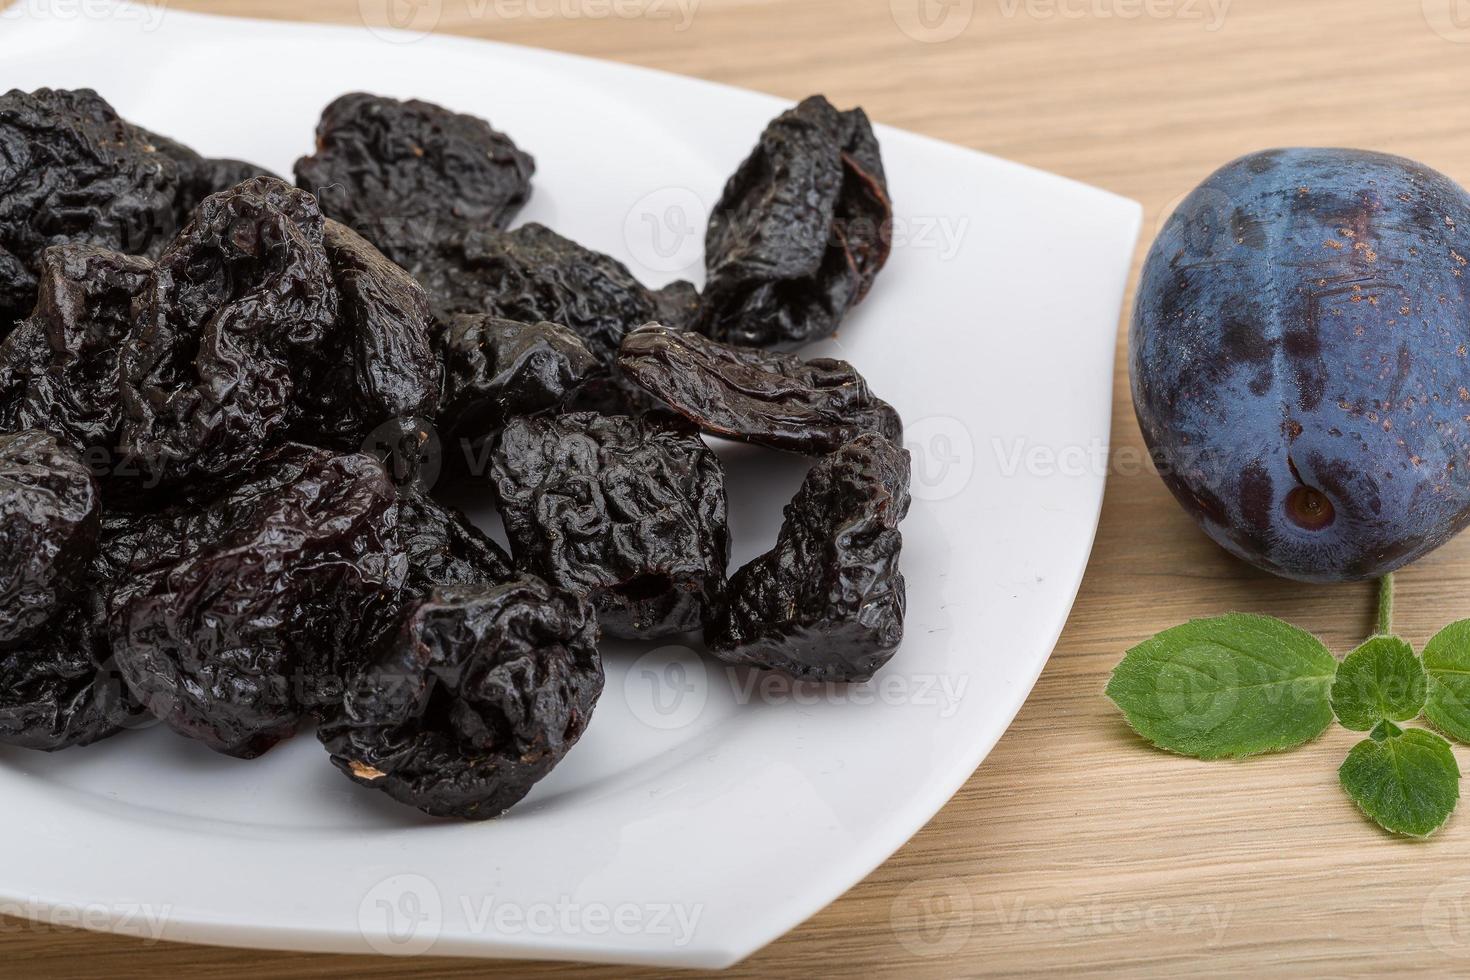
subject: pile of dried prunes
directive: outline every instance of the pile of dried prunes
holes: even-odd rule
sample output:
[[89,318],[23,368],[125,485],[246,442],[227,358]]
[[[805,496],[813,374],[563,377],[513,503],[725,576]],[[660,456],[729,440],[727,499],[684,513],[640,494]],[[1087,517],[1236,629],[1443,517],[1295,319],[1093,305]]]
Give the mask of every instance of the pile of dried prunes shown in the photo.
[[[832,683],[868,679],[902,640],[905,597],[898,526],[910,504],[899,416],[846,361],[789,353],[832,334],[887,260],[891,212],[878,145],[865,115],[813,96],[771,122],[726,186],[706,231],[707,286],[645,287],[620,263],[535,224],[507,227],[531,193],[534,159],[483,120],[419,101],[346,94],[324,110],[314,152],[296,163],[294,184],[243,161],[212,159],[124,120],[94,91],[40,90],[0,98],[0,743],[48,751],[91,743],[152,717],[228,756],[255,758],[312,720],[335,766],[351,779],[436,816],[481,819],[502,814],[555,766],[584,733],[604,684],[599,637],[647,639],[698,631],[719,660]],[[816,458],[770,551],[729,575],[725,476],[706,434]],[[477,486],[500,509],[510,554],[433,493],[452,457],[426,448],[450,440],[482,454]]]

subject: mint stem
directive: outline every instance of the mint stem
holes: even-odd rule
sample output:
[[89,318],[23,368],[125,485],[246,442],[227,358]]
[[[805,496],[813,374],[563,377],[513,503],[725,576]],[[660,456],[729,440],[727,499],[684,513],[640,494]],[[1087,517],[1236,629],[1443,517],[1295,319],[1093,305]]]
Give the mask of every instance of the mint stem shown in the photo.
[[1392,572],[1380,577],[1378,584],[1377,626],[1376,635],[1390,635],[1392,631],[1394,588],[1394,577]]

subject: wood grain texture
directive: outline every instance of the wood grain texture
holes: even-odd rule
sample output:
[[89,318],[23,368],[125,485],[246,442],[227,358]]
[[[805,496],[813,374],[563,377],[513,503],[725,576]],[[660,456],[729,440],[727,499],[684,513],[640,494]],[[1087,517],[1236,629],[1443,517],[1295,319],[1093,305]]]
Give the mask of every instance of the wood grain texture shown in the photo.
[[[1065,969],[1124,975],[1445,973],[1470,968],[1470,816],[1460,813],[1437,839],[1417,845],[1390,840],[1365,823],[1339,793],[1334,772],[1356,736],[1340,730],[1293,754],[1238,763],[1198,763],[1146,750],[1100,694],[1109,671],[1129,645],[1182,619],[1237,609],[1284,615],[1344,652],[1372,628],[1371,587],[1301,587],[1273,580],[1233,561],[1205,539],[1147,469],[1130,405],[1120,336],[1113,431],[1114,464],[1093,559],[1067,629],[1031,698],[987,762],[923,832],[849,894],[738,968],[736,974],[802,977],[837,969],[885,976],[1050,975]],[[819,90],[840,104],[863,104],[875,119],[1067,175],[1143,201],[1145,242],[1177,199],[1224,160],[1271,145],[1354,145],[1405,154],[1470,183],[1470,21],[1456,34],[1449,0],[964,0],[701,1],[685,30],[678,19],[562,16],[555,10],[592,11],[595,0],[529,0],[529,7],[465,0],[425,0],[444,30],[643,64],[797,98]],[[552,975],[562,967],[425,959],[407,962],[160,945],[0,920],[0,961],[22,973],[132,975],[177,969],[206,978],[254,971],[292,977]],[[1399,576],[1399,626],[1417,646],[1445,621],[1470,615],[1470,537],[1463,537]],[[169,8],[355,23],[381,0],[171,0]],[[963,29],[943,43],[917,41],[898,27],[921,1],[965,20],[929,22]],[[636,972],[593,968],[602,977]]]

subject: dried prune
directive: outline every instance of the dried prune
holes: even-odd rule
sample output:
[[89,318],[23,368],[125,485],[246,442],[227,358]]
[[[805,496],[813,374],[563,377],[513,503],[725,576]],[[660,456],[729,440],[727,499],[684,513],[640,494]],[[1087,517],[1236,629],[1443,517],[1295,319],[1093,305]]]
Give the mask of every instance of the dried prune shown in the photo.
[[655,304],[655,320],[667,327],[678,330],[692,329],[697,319],[701,301],[701,297],[697,288],[689,281],[679,280],[670,283],[652,293]]
[[[842,112],[815,96],[773,121],[727,185],[706,233],[708,285],[643,286],[623,264],[535,224],[504,230],[529,197],[534,160],[484,121],[424,102],[347,94],[324,110],[315,153],[296,162],[297,188],[245,161],[214,159],[122,119],[90,90],[0,95],[0,550],[10,549],[0,580],[0,744],[50,750],[101,740],[146,712],[222,754],[253,759],[314,717],[334,765],[354,781],[436,816],[490,819],[519,802],[583,735],[605,683],[597,637],[652,638],[700,630],[719,659],[828,681],[864,680],[891,658],[902,637],[905,606],[898,526],[909,506],[909,464],[898,416],[847,362],[774,353],[831,335],[888,259],[891,212],[878,144],[861,109]],[[787,508],[776,547],[730,577],[724,470],[699,431],[822,457]],[[429,491],[447,465],[439,431],[458,440],[476,477],[487,471],[515,558]]]
[[129,127],[148,152],[158,153],[181,167],[193,164],[203,159],[201,154],[184,144],[174,139],[152,131],[135,123],[128,123]]
[[48,751],[96,741],[116,732],[139,709],[113,665],[106,629],[106,597],[111,587],[115,553],[105,539],[99,548],[101,502],[95,483],[73,451],[48,434],[31,431],[0,437],[0,541],[6,551],[0,582],[0,743]]
[[134,595],[147,590],[159,576],[190,555],[226,537],[233,529],[250,521],[292,485],[312,479],[330,465],[334,452],[317,446],[288,442],[272,449],[250,470],[232,475],[228,480],[196,483],[174,488],[162,498],[162,506],[104,511],[101,557],[109,560],[112,571],[106,576],[118,581],[112,592],[114,611]]
[[817,463],[787,508],[775,548],[739,569],[730,579],[725,610],[705,634],[710,651],[726,662],[780,670],[797,677],[828,681],[864,681],[892,657],[902,639],[906,596],[899,560],[902,542],[898,526],[909,510],[910,455],[880,436],[867,433]]
[[436,587],[497,584],[515,576],[511,561],[494,541],[476,528],[459,512],[416,489],[401,491],[399,517],[403,547],[408,559],[408,593],[421,599]]
[[116,733],[141,711],[113,663],[108,639],[104,601],[99,593],[89,592],[76,599],[48,621],[45,629],[28,640],[0,647],[0,743],[47,751],[93,743]]
[[340,678],[360,656],[361,644],[381,626],[381,611],[391,608],[406,579],[407,563],[398,543],[396,491],[378,462],[363,454],[342,456],[288,445],[281,452],[288,481],[273,473],[258,477],[247,492],[228,496],[212,516],[196,519],[195,534],[220,524],[221,532],[187,544],[185,557],[161,568],[135,569],[147,586],[128,593],[109,618],[114,652],[128,686],[151,711],[176,730],[225,753],[245,758],[256,757],[293,732],[304,714],[340,696]]
[[318,733],[338,769],[360,785],[371,787],[434,816],[479,819],[495,818],[524,797],[559,762],[585,731],[604,684],[603,670],[596,646],[596,623],[587,601],[526,575],[501,585],[441,589],[411,609],[400,629],[382,641],[372,663],[351,680],[340,708],[329,711]]
[[504,429],[492,455],[491,473],[517,565],[593,600],[603,632],[618,637],[654,637],[701,628],[720,601],[729,548],[723,468],[717,458],[688,424],[673,416],[603,416],[590,412],[551,417],[516,418]]
[[252,162],[226,158],[213,158],[201,157],[189,166],[181,167],[181,190],[176,206],[179,216],[180,227],[186,223],[198,207],[206,198],[258,177],[281,178],[270,170]]
[[69,602],[81,584],[96,547],[100,521],[101,500],[97,484],[76,453],[46,432],[30,430],[0,437],[0,644],[22,641],[39,630]]
[[323,220],[312,196],[275,179],[263,176],[206,199],[177,239],[161,256],[138,319],[120,355],[124,449],[154,480],[175,482],[201,477],[217,477],[245,469],[266,449],[283,437],[292,408],[294,357],[317,348],[330,333],[337,317],[338,297],[323,243]]
[[329,219],[324,226],[324,244],[339,297],[338,321],[323,343],[303,350],[296,364],[295,428],[304,438],[346,448],[358,448],[375,428],[392,419],[430,417],[437,411],[440,391],[439,370],[430,344],[428,299],[421,286],[352,229]]
[[40,287],[35,310],[0,345],[0,422],[7,430],[46,429],[79,449],[112,452],[119,444],[118,350],[132,325],[134,302],[147,287],[154,266],[150,261],[91,245],[76,244],[49,247],[40,260]]
[[776,448],[817,455],[830,453],[868,431],[901,443],[903,426],[893,408],[872,394],[864,380],[847,361],[825,358],[803,360],[794,355],[723,344],[700,335],[651,324],[626,335],[618,363],[630,378],[710,434]]
[[380,247],[408,238],[433,240],[449,225],[504,228],[529,197],[534,160],[483,120],[419,100],[401,101],[355,92],[338,98],[325,109],[317,129],[317,152],[296,162],[297,185],[317,194],[325,213],[357,230]]
[[[385,249],[386,254],[416,277],[428,291],[437,311],[444,316],[454,313],[479,313],[527,323],[547,321],[560,324],[574,332],[610,373],[615,371],[616,354],[624,333],[657,317],[659,300],[617,260],[584,247],[538,224],[527,224],[507,233],[474,229],[411,245]],[[618,405],[618,394],[608,383],[593,383],[582,391],[588,404]]]
[[100,591],[108,613],[124,604],[131,596],[146,590],[150,583],[145,573],[149,568],[158,573],[184,556],[202,537],[207,524],[205,513],[179,503],[154,510],[104,510],[97,554],[93,564],[93,579],[106,584]]
[[35,296],[39,260],[45,247],[71,242],[97,245],[131,254],[157,255],[177,227],[175,203],[182,181],[175,161],[151,147],[140,133],[120,118],[109,104],[92,91],[40,89],[29,94],[14,89],[0,98],[0,335],[31,310]]
[[445,430],[469,438],[486,435],[499,429],[509,418],[556,409],[569,401],[589,379],[601,373],[601,364],[569,329],[553,323],[524,323],[481,314],[451,315],[436,336],[436,346],[443,364],[444,397],[440,419]]
[[889,255],[892,211],[877,141],[861,108],[839,113],[824,97],[812,96],[770,123],[753,151],[732,176],[711,215],[706,235],[707,284],[695,328],[715,339],[743,345],[790,349],[831,335],[849,309],[862,300]]
[[278,177],[269,170],[251,162],[225,158],[208,158],[176,140],[150,131],[135,124],[131,126],[153,150],[171,159],[179,170],[179,188],[175,201],[176,220],[179,226],[186,224],[192,213],[205,198],[233,187],[249,179],[261,176]]
[[16,317],[34,304],[37,285],[36,275],[18,258],[5,250],[4,244],[0,242],[0,336],[11,328]]

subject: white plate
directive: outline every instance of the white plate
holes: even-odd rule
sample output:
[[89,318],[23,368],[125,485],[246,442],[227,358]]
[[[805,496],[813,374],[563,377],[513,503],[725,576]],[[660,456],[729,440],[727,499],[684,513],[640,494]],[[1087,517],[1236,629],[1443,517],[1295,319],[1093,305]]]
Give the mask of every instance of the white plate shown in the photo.
[[[879,129],[897,215],[895,251],[870,297],[825,349],[851,359],[906,418],[915,465],[915,503],[904,529],[909,602],[906,645],[873,682],[845,689],[803,688],[726,670],[679,648],[610,648],[607,689],[588,733],[562,766],[503,820],[473,825],[434,822],[343,779],[308,734],[249,764],[222,758],[159,727],[57,755],[0,751],[0,912],[173,940],[288,949],[533,957],[715,967],[734,963],[807,918],[879,865],[943,805],[1000,738],[1037,678],[1065,621],[1089,553],[1103,490],[1116,324],[1140,216],[1137,204],[1073,182],[908,133]],[[73,5],[21,2],[0,20],[0,88],[95,87],[129,118],[211,154],[251,158],[288,176],[326,102],[349,89],[424,98],[487,117],[537,157],[536,195],[522,215],[621,258],[650,283],[698,275],[703,214],[782,100],[645,70],[495,44],[437,37],[403,44],[364,29],[248,22],[89,3],[94,18],[64,18]],[[807,464],[780,454],[724,446],[738,563],[765,549]]]

